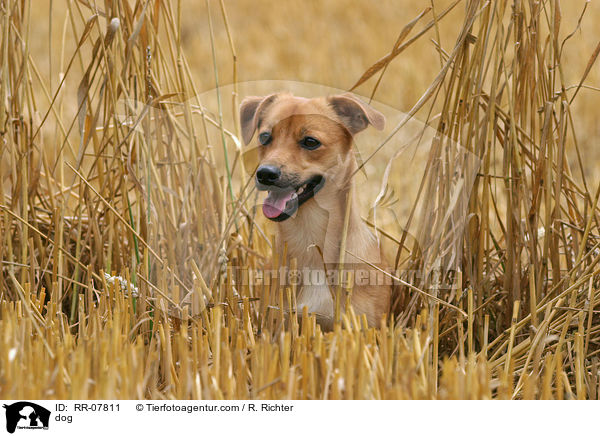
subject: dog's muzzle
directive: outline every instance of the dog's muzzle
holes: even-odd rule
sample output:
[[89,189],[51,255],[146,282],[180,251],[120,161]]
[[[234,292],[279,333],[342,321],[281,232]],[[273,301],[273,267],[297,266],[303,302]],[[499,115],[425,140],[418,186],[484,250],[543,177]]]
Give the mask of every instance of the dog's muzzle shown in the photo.
[[325,182],[324,176],[320,175],[316,175],[309,178],[300,184],[282,183],[282,177],[279,168],[265,165],[260,167],[257,171],[256,178],[256,186],[258,190],[269,192],[264,202],[262,207],[264,215],[271,220],[279,222],[285,220],[293,215],[298,209],[303,204],[315,195],[323,186]]

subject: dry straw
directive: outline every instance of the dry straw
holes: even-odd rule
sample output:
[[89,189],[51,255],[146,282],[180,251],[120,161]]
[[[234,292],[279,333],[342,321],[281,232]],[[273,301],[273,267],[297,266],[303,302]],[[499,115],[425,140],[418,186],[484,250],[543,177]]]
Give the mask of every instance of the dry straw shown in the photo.
[[[320,399],[325,398],[599,398],[599,332],[596,304],[600,299],[599,187],[590,186],[584,171],[571,109],[600,50],[593,52],[578,86],[570,88],[564,80],[562,55],[568,48],[558,1],[456,1],[446,10],[427,8],[403,29],[391,53],[367,70],[356,86],[376,85],[364,93],[374,96],[381,81],[401,79],[385,73],[388,65],[416,40],[438,34],[438,21],[462,8],[461,31],[450,52],[439,49],[440,73],[408,114],[421,114],[438,130],[407,230],[428,247],[426,254],[404,237],[395,239],[398,269],[423,270],[457,255],[463,267],[453,291],[438,291],[424,278],[397,283],[393,317],[378,329],[370,329],[350,311],[342,311],[333,333],[323,334],[308,313],[295,314],[288,323],[280,309],[286,300],[294,305],[295,290],[282,286],[274,276],[257,285],[241,266],[261,270],[273,247],[252,211],[254,196],[236,140],[238,128],[226,129],[224,120],[234,120],[238,96],[220,95],[218,115],[205,111],[181,45],[180,23],[184,5],[176,1],[67,1],[66,21],[51,23],[51,30],[77,39],[72,51],[65,42],[46,78],[30,53],[32,0],[0,0],[0,398],[203,398],[207,399],[278,398]],[[462,224],[446,213],[456,206],[452,187],[457,161],[457,142],[479,161]],[[237,75],[236,51],[224,1],[207,0],[213,21],[207,21],[211,42],[215,25],[227,30],[234,79]],[[67,89],[77,89],[76,108],[64,99]],[[342,299],[352,290],[339,288],[334,295]]]

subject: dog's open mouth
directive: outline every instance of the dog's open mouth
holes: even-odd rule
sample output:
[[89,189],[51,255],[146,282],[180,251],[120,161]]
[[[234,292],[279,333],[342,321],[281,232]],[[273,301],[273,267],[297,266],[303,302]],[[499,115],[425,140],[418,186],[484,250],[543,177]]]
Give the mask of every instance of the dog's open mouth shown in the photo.
[[262,189],[268,190],[268,195],[264,201],[263,206],[263,212],[266,217],[274,221],[282,221],[292,216],[302,204],[314,196],[322,187],[325,181],[324,176],[317,175],[310,178],[305,182],[297,187],[281,188],[273,186],[267,186]]

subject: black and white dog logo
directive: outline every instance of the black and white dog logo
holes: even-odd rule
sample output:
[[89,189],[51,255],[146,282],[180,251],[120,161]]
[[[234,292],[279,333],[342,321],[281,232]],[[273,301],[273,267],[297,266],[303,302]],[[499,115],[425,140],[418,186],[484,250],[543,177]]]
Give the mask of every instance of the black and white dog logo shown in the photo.
[[9,433],[14,433],[16,429],[48,429],[50,416],[50,411],[43,407],[31,402],[23,401],[3,406],[6,410],[6,428]]

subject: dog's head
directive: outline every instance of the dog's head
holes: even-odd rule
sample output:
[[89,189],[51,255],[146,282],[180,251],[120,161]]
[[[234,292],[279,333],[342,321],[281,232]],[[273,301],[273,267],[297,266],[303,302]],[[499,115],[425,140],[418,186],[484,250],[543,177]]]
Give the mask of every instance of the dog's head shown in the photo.
[[382,114],[350,94],[308,99],[285,94],[274,94],[264,97],[249,97],[243,100],[240,107],[240,118],[243,140],[248,145],[257,132],[259,163],[256,173],[256,187],[269,193],[262,207],[266,217],[274,221],[282,221],[290,217],[328,183],[344,184],[351,175],[348,163],[351,156],[353,135],[365,129],[370,124],[381,131],[386,120]]

